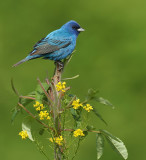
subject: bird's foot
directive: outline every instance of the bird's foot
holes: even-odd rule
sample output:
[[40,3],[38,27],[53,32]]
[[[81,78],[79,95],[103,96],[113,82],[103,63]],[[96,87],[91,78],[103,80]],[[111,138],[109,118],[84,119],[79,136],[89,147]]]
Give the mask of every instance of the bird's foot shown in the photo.
[[57,66],[58,71],[62,71],[64,67],[64,63],[61,61],[55,61],[55,65]]

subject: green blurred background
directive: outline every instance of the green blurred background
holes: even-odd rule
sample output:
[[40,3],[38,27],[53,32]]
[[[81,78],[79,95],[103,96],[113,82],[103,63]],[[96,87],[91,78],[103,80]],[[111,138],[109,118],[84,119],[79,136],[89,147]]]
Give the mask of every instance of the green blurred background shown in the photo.
[[[50,32],[58,28],[66,22],[72,19],[77,21],[87,31],[79,35],[77,42],[76,51],[71,61],[65,70],[63,77],[70,77],[79,74],[79,78],[68,82],[68,85],[71,85],[72,91],[82,98],[90,87],[100,90],[100,95],[109,100],[116,106],[115,110],[100,104],[98,109],[108,123],[107,127],[97,120],[97,127],[99,122],[99,128],[106,129],[124,141],[129,151],[129,160],[145,160],[145,139],[146,125],[145,121],[146,105],[146,47],[145,43],[146,37],[146,0],[141,0],[137,1],[131,0],[96,0],[84,1],[78,0],[70,1],[64,0],[58,1],[40,0],[27,0],[23,1],[19,0],[4,0],[0,2],[0,62],[0,70],[1,76],[0,81],[1,87],[0,91],[1,97],[0,104],[1,108],[0,115],[0,123],[1,127],[0,138],[0,148],[1,152],[0,159],[7,160],[17,160],[36,159],[34,160],[46,159],[37,150],[35,146],[28,141],[22,141],[18,134],[21,129],[20,120],[20,116],[14,125],[10,124],[11,110],[17,102],[17,98],[12,91],[10,81],[13,77],[16,88],[24,95],[35,89],[37,83],[36,78],[38,77],[42,80],[46,79],[47,71],[50,77],[53,73],[54,66],[52,61],[47,61],[39,59],[24,63],[15,69],[10,66],[22,59],[32,50],[32,46],[40,39],[45,36]],[[96,159],[95,137],[92,133],[82,144],[78,154],[75,160],[83,160]],[[104,155],[100,160],[120,160],[121,158],[106,144]]]

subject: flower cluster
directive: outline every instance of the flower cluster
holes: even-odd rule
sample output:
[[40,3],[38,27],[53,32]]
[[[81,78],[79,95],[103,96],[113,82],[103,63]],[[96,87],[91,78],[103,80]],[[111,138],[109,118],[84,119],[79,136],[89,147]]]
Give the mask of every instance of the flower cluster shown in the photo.
[[36,101],[37,102],[33,105],[36,109],[36,111],[39,111],[44,109],[43,103],[42,105],[40,102]]
[[24,139],[28,138],[28,135],[26,130],[19,132],[19,136],[20,135],[22,139]]
[[83,107],[87,112],[91,112],[89,111],[93,110],[93,108],[90,104],[86,104],[84,107],[82,103],[80,103],[80,99],[76,99],[78,100],[74,100],[72,104],[73,108],[75,109],[79,109],[79,107]]
[[40,111],[39,115],[40,119],[40,120],[44,120],[46,118],[48,120],[52,118],[50,117],[48,112],[46,111]]
[[78,129],[74,131],[73,134],[74,137],[82,136],[86,136],[85,135],[81,129]]
[[56,86],[57,91],[60,91],[65,92],[66,84],[66,82],[60,83],[62,82],[58,82],[58,84]]
[[85,104],[87,105],[83,107],[87,112],[91,112],[89,111],[93,110],[93,107],[89,104]]
[[62,145],[63,137],[61,136],[57,137],[48,139],[52,142],[54,142],[60,146]]
[[76,99],[78,100],[74,100],[72,104],[74,109],[78,109],[78,108],[83,106],[81,102],[80,104],[80,99]]

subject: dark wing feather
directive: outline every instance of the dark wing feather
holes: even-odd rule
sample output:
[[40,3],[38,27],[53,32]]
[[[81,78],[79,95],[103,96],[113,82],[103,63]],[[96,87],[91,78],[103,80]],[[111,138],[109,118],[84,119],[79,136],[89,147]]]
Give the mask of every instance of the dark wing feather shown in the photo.
[[64,48],[71,44],[71,39],[67,39],[61,40],[51,39],[43,38],[34,45],[34,49],[32,53],[30,53],[30,55],[45,54],[51,53],[58,50],[62,48]]
[[35,48],[36,47],[42,42],[45,40],[45,37],[41,39],[33,46]]

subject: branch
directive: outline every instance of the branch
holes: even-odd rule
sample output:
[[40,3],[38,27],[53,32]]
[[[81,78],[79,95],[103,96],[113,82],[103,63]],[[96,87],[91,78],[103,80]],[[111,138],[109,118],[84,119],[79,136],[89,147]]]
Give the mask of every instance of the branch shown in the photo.
[[36,100],[36,98],[27,96],[18,96],[21,98],[27,99]]
[[[51,94],[54,90],[55,92],[53,93],[54,97],[54,101],[56,102],[53,109],[54,111],[54,120],[55,128],[57,132],[58,137],[60,134],[61,136],[61,115],[59,114],[61,110],[61,99],[59,95],[58,91],[56,91],[56,85],[59,84],[57,83],[61,81],[61,76],[63,69],[63,63],[59,61],[60,62],[55,62],[56,67],[55,68],[54,75],[52,79],[53,88],[55,88],[51,90]],[[55,145],[54,152],[54,156],[55,160],[61,160],[62,158],[62,153],[63,153],[61,145],[60,147],[59,147]],[[55,94],[56,92],[56,96]]]

